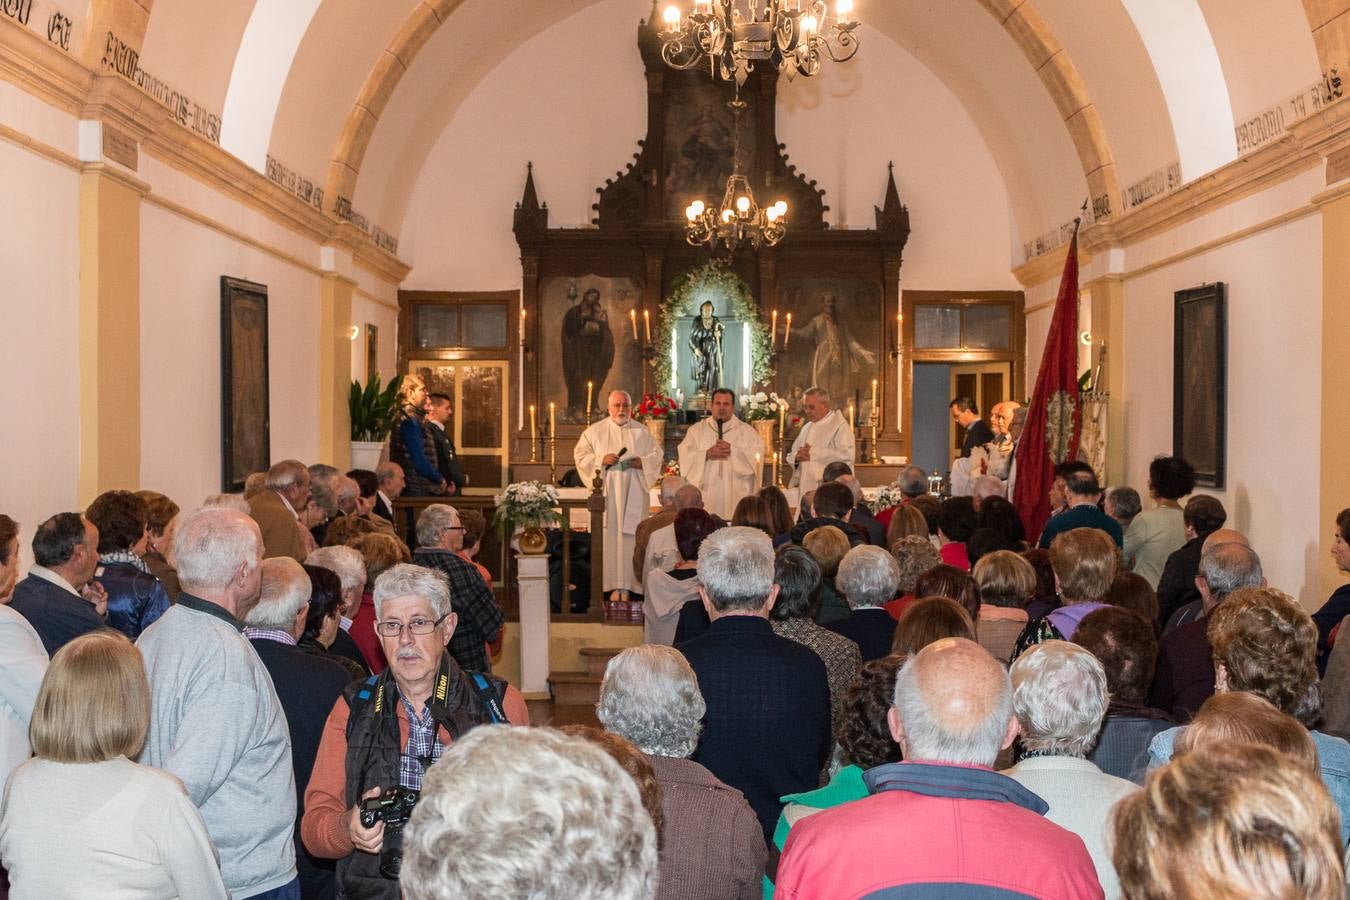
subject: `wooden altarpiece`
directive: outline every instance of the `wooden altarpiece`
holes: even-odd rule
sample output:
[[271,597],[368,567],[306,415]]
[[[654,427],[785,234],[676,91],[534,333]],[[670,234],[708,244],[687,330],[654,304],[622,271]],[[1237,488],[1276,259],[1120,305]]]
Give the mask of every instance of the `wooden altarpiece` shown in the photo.
[[[653,354],[644,332],[644,312],[654,322],[677,277],[710,261],[710,250],[686,243],[684,209],[695,195],[717,204],[731,168],[732,85],[711,78],[705,69],[674,71],[660,59],[660,36],[649,22],[638,27],[638,45],[645,67],[648,102],[647,131],[630,163],[598,189],[592,228],[550,228],[547,204],[539,201],[531,168],[512,223],[521,254],[525,324],[524,404],[537,406],[541,431],[549,402],[557,403],[559,475],[570,463],[571,447],[585,424],[572,411],[581,404],[563,382],[560,324],[566,313],[598,292],[609,336],[591,344],[614,359],[607,376],[595,388],[596,419],[602,416],[606,392],[621,387],[638,398],[644,393],[669,390],[651,364]],[[852,370],[839,407],[858,397],[860,425],[869,412],[873,378],[879,382],[881,453],[901,452],[895,382],[902,255],[911,227],[891,173],[873,230],[831,229],[825,219],[825,191],[792,164],[776,132],[777,74],[761,64],[740,91],[747,107],[741,117],[741,164],[761,205],[785,199],[790,207],[786,237],[776,247],[756,249],[745,243],[732,255],[718,254],[749,288],[767,325],[772,308],[780,311],[774,379],[752,389],[787,392],[811,383],[814,338],[799,331],[820,314],[824,294],[834,295]],[[530,453],[527,419],[512,460],[523,461]],[[784,353],[782,332],[789,311],[794,315],[791,343]],[[682,429],[672,429],[667,440],[677,439]],[[744,381],[728,385],[743,393]]]

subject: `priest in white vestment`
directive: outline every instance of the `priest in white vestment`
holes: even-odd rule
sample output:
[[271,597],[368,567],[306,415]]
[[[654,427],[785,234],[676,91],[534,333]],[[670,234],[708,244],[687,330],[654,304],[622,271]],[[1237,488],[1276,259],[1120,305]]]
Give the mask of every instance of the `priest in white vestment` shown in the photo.
[[854,465],[855,449],[853,432],[846,418],[832,407],[830,396],[823,388],[813,387],[805,392],[804,410],[807,421],[797,436],[786,458],[786,463],[794,468],[790,484],[802,492],[813,491],[819,486],[824,469],[832,462],[840,461]]
[[606,502],[604,533],[602,586],[605,592],[627,592],[637,588],[632,565],[637,525],[649,512],[649,488],[660,477],[663,449],[657,445],[646,427],[631,418],[632,400],[625,391],[613,391],[608,398],[609,417],[588,427],[582,434],[574,448],[574,460],[579,476],[588,486],[600,473]]
[[729,522],[740,499],[759,490],[762,472],[763,442],[754,428],[734,416],[735,396],[731,389],[719,388],[711,395],[711,415],[690,428],[678,449],[680,469],[687,481],[701,490],[705,509]]

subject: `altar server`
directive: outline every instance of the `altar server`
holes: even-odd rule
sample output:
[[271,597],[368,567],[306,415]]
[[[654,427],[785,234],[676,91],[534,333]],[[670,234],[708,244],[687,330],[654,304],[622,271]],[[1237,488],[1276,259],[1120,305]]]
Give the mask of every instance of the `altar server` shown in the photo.
[[632,563],[637,525],[647,515],[649,507],[649,488],[660,477],[663,449],[656,444],[649,431],[631,418],[632,400],[625,391],[612,391],[608,399],[608,418],[592,425],[583,432],[574,449],[574,460],[578,474],[589,485],[598,473],[602,479],[606,506],[603,554],[603,591],[624,593],[637,588]]
[[829,393],[821,387],[812,387],[804,393],[804,410],[807,421],[797,436],[787,456],[787,463],[793,467],[791,485],[803,492],[813,491],[820,484],[823,471],[832,462],[841,461],[853,465],[855,458],[854,434],[846,418],[832,407]]
[[706,510],[729,521],[739,500],[759,490],[764,449],[762,440],[754,429],[734,415],[735,395],[729,388],[719,388],[711,395],[711,415],[690,428],[678,449],[680,468],[687,481],[701,490]]

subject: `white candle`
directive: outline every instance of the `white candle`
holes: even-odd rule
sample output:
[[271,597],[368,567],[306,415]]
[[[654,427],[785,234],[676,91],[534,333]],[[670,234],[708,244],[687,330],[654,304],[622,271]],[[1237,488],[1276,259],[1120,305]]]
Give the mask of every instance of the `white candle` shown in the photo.
[[878,385],[878,379],[872,379],[872,391],[871,395],[872,407],[872,415],[875,419],[877,415]]
[[636,310],[630,310],[630,320],[632,329],[632,333],[634,341],[638,341],[638,334],[636,320]]
[[587,385],[586,416],[588,423],[591,414],[593,397],[593,382],[588,380]]
[[651,342],[650,315],[648,310],[644,309],[643,312],[644,326],[645,340],[646,344]]
[[783,349],[786,350],[789,342],[792,318],[792,312],[787,312],[786,317],[784,336]]
[[855,428],[855,407],[853,401],[850,400],[848,406],[848,420],[851,428]]
[[530,427],[531,441],[533,442],[537,436],[536,415],[536,408],[534,404],[529,405],[530,419]]
[[778,310],[774,309],[771,315],[771,349],[776,349],[777,339]]
[[549,402],[549,436],[553,438],[556,434],[556,410],[554,402]]

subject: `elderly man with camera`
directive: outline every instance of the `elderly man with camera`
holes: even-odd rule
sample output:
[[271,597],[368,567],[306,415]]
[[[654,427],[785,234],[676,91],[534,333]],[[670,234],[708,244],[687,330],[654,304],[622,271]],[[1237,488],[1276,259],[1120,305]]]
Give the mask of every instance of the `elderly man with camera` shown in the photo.
[[447,578],[441,572],[402,563],[381,574],[374,585],[375,628],[390,666],[383,674],[349,686],[329,715],[305,798],[301,835],[305,846],[316,857],[336,859],[339,895],[350,898],[399,898],[398,871],[402,856],[402,829],[422,787],[423,775],[451,743],[479,724],[494,723],[528,724],[528,713],[521,694],[499,677],[461,670],[446,650],[458,620],[451,607]]

